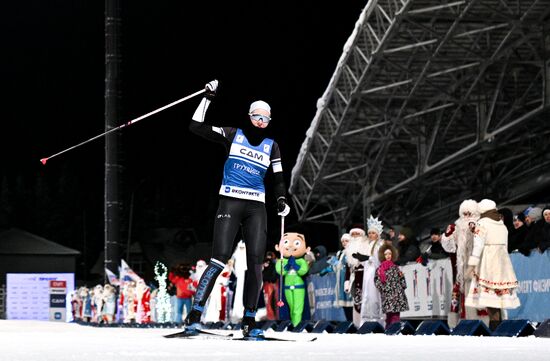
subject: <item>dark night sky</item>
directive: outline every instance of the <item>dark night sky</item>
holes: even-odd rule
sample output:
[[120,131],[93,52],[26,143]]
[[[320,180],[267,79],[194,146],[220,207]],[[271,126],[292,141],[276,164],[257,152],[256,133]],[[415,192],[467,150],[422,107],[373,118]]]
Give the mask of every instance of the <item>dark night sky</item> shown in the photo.
[[[150,2],[122,1],[122,123],[204,88],[205,83],[215,78],[220,81],[220,90],[207,115],[207,122],[217,125],[237,126],[248,119],[246,112],[251,101],[261,99],[271,103],[273,119],[270,128],[281,148],[287,184],[306,131],[316,111],[316,102],[328,84],[346,41],[366,1],[321,2],[309,1],[279,1],[201,2],[169,1]],[[103,246],[103,185],[104,141],[100,139],[53,159],[44,167],[38,160],[104,132],[104,2],[95,0],[63,1],[34,1],[6,2],[2,22],[3,46],[0,69],[4,86],[2,122],[1,163],[2,206],[0,210],[0,228],[18,227],[77,249],[81,248],[83,234],[100,250]],[[214,211],[224,158],[222,148],[190,134],[186,126],[201,98],[197,97],[144,120],[122,131],[121,159],[124,169],[120,191],[127,215],[130,196],[135,189],[135,226],[195,227],[204,238]],[[334,248],[337,241],[330,240]]]

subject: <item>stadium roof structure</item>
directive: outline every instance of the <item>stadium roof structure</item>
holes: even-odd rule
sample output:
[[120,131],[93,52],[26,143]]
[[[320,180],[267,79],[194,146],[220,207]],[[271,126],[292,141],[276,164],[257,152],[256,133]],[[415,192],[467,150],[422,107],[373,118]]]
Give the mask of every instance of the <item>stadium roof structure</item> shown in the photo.
[[377,215],[388,224],[408,224],[420,228],[457,218],[459,203],[465,199],[491,198],[502,206],[550,184],[550,123],[548,119],[550,99],[550,0],[473,0],[469,1],[401,0],[370,0],[363,9],[348,40],[327,88],[317,104],[317,111],[307,132],[291,175],[290,192],[299,221],[331,223],[343,228],[358,220],[364,221],[369,214]]

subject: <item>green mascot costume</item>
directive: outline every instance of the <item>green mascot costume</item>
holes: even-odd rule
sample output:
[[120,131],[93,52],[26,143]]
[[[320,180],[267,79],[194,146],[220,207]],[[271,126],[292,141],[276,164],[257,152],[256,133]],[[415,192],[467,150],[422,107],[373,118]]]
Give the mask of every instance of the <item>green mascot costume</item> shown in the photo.
[[291,322],[294,327],[301,322],[304,309],[306,291],[304,281],[302,277],[307,274],[309,267],[307,262],[304,258],[305,254],[311,250],[307,247],[304,235],[299,233],[289,233],[284,234],[279,245],[276,245],[276,250],[282,254],[283,259],[279,259],[276,264],[276,271],[284,277],[284,290],[286,299],[288,304]]

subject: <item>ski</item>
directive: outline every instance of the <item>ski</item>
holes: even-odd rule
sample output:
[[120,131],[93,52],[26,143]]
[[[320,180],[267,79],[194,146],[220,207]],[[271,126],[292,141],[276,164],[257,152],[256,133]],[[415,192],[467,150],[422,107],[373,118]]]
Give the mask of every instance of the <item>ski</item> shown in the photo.
[[285,331],[282,332],[272,331],[265,332],[263,337],[269,340],[282,341],[294,341],[311,342],[317,340],[317,336],[312,334],[304,333],[297,333]]
[[162,336],[168,338],[207,338],[211,337],[218,338],[225,338],[229,339],[233,338],[233,330],[221,330],[199,329],[201,330],[196,330],[188,331],[190,330],[185,330],[175,333]]
[[221,339],[245,341],[270,341],[311,342],[316,340],[318,337],[310,334],[288,332],[266,331],[263,335],[257,336],[236,336],[234,330],[203,329],[190,331],[188,330],[162,336],[168,338],[178,338],[201,339],[206,339],[210,338]]
[[305,342],[311,342],[317,340],[317,336],[309,335],[311,334],[286,332],[269,331],[262,334],[264,335],[254,337],[250,336],[237,338],[233,338],[233,340],[252,341],[285,341],[296,342],[300,341]]

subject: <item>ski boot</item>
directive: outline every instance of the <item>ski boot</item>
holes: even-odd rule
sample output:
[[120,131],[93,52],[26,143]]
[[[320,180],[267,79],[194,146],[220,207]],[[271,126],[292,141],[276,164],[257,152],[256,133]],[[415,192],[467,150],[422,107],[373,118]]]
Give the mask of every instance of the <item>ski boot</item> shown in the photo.
[[254,338],[260,338],[264,336],[263,329],[257,328],[255,320],[255,312],[245,311],[245,315],[242,320],[241,325],[242,333],[245,338],[249,337]]
[[200,322],[202,312],[196,309],[192,309],[188,316],[187,317],[184,322],[184,330],[186,334],[191,335],[197,335],[202,328],[202,324]]

